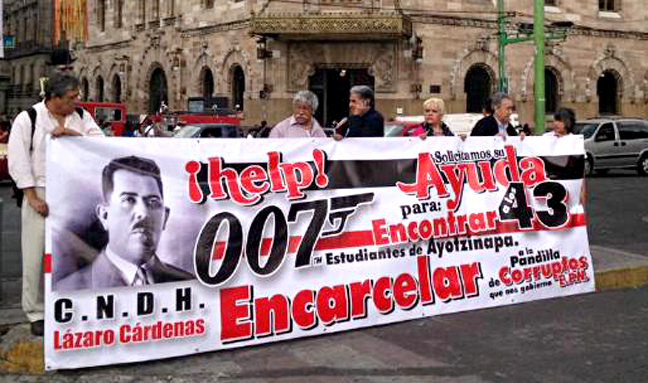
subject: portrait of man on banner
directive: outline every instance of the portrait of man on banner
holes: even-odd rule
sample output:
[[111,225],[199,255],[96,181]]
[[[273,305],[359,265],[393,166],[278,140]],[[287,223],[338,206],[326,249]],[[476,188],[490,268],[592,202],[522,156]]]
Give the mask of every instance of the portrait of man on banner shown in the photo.
[[161,236],[165,229],[170,215],[170,208],[165,206],[163,186],[159,167],[153,160],[136,156],[127,156],[111,160],[104,168],[102,174],[102,199],[94,210],[101,227],[107,234],[107,243],[91,262],[66,276],[54,282],[54,289],[60,291],[106,288],[128,286],[137,286],[193,279],[193,275],[188,272],[161,260],[157,252]]

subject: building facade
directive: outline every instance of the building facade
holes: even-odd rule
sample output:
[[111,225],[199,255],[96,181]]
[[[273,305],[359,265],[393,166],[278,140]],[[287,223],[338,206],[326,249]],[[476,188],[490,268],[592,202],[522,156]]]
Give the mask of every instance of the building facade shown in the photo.
[[[320,96],[319,120],[328,125],[346,115],[349,87],[365,83],[375,88],[378,108],[387,118],[400,114],[421,114],[423,100],[433,96],[445,99],[447,112],[479,111],[483,99],[497,88],[499,78],[496,5],[490,0],[273,0],[87,0],[88,36],[76,52],[75,69],[82,81],[83,92],[88,99],[125,102],[132,113],[157,111],[163,101],[173,110],[186,110],[191,99],[200,98],[215,100],[218,105],[242,109],[246,126],[266,120],[272,125],[291,113],[291,100],[297,90],[310,89]],[[648,116],[648,10],[641,0],[545,0],[546,23],[570,21],[574,25],[565,41],[547,40],[545,64],[548,115],[560,106],[574,107],[581,118],[607,113],[640,116]],[[509,92],[514,99],[522,122],[533,122],[533,44],[529,42],[506,47],[506,69]],[[505,0],[508,32],[524,33],[525,23],[532,22],[533,0]]]
[[54,47],[52,36],[53,28],[53,10],[52,1],[36,0],[5,0],[3,6],[3,26],[5,35],[13,36],[15,44],[13,48],[5,49],[5,58],[0,63],[2,75],[0,79],[2,99],[0,99],[0,112],[14,114],[32,105],[39,100],[40,87],[39,78],[48,76],[50,69],[49,64]]

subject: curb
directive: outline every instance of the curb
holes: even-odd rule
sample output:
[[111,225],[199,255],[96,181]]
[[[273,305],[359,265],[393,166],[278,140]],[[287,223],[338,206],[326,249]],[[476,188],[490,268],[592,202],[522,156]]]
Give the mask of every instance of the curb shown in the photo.
[[17,373],[40,374],[44,373],[44,361],[43,338],[30,335],[30,324],[21,324],[13,328],[6,334],[2,338],[2,342],[0,345],[0,372],[5,373]]
[[636,288],[648,284],[648,265],[636,267],[603,271],[604,272],[595,273],[596,291],[607,291],[628,288]]

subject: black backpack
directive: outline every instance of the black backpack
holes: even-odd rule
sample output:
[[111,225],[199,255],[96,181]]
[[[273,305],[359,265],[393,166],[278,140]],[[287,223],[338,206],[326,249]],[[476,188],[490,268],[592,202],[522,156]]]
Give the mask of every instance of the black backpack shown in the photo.
[[[30,119],[31,123],[30,155],[33,150],[33,137],[35,132],[37,113],[33,106],[27,109],[27,113]],[[23,203],[24,195],[22,189],[19,189],[13,178],[10,178],[13,192],[12,198],[16,199],[16,203],[19,208],[21,208]],[[83,118],[84,109],[79,107],[74,110],[78,113],[82,120]]]

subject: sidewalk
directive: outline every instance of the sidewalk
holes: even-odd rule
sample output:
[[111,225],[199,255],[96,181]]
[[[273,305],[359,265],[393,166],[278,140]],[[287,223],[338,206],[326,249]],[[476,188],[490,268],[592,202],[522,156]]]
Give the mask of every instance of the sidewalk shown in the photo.
[[[39,375],[43,369],[42,340],[30,335],[29,328],[21,309],[0,310],[0,329],[4,335],[0,336],[0,382],[13,381],[18,377],[14,373],[25,373],[37,375],[21,375],[20,381],[34,382],[39,381],[69,381],[73,376],[68,373]],[[648,284],[648,257],[618,250],[599,246],[590,246],[594,264],[597,291],[608,291],[617,289],[632,288]],[[220,368],[209,364],[203,366],[207,374],[201,378],[210,380],[219,377],[219,374],[226,374],[228,362],[220,362]],[[397,324],[397,326],[412,326],[421,325],[418,320]],[[284,342],[265,346],[283,349],[291,342]],[[179,360],[187,361],[187,359],[176,358],[168,361],[169,366],[174,365],[178,368]],[[169,377],[163,381],[173,381],[173,369],[169,369]],[[123,375],[118,381],[134,381]],[[155,375],[154,381],[161,381],[159,371]],[[441,317],[434,317],[429,320],[444,321]],[[198,355],[194,357],[202,360],[207,357]],[[250,352],[254,353],[259,348],[252,348]],[[380,345],[365,345],[369,348]],[[140,381],[138,377],[131,377],[136,381]],[[1,373],[10,373],[2,377]]]

